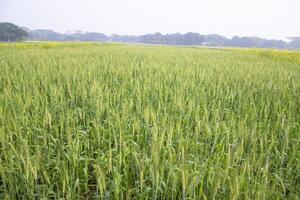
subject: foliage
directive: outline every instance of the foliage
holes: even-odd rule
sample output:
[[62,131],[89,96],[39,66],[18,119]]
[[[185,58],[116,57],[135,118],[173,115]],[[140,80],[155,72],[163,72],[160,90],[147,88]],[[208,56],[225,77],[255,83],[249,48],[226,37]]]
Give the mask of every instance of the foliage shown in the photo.
[[289,62],[292,63],[299,64],[300,66],[300,52],[296,51],[289,51],[271,50],[252,49],[246,49],[242,50],[240,49],[236,49],[238,52],[247,54],[257,56],[261,58],[271,59],[275,61]]
[[172,34],[163,34],[159,33],[136,36],[128,35],[118,35],[114,34],[110,36],[101,33],[76,31],[64,33],[58,33],[52,30],[43,29],[31,30],[24,27],[20,28],[13,24],[7,23],[0,23],[0,41],[13,41],[25,39],[32,41],[78,41],[101,42],[117,42],[136,43],[151,44],[174,45],[193,45],[200,46],[223,47],[233,47],[256,48],[265,48],[288,49],[300,49],[300,41],[298,37],[290,37],[291,42],[287,42],[280,40],[271,40],[254,37],[240,37],[236,36],[231,39],[215,34],[202,35],[198,33],[194,33],[190,32],[185,34],[178,33]]
[[9,23],[0,23],[0,41],[3,41],[8,42],[13,41],[22,40],[27,37],[27,32],[24,30],[13,24]]
[[[17,43],[0,45],[0,199],[200,199],[298,199],[300,192],[300,160],[299,156],[300,110],[300,64],[286,59],[275,59],[271,50],[265,54],[233,49],[205,49],[102,44],[66,43]],[[276,56],[286,56],[284,52],[275,52]]]
[[73,33],[65,34],[58,33],[51,30],[35,30],[33,31],[29,31],[28,34],[28,38],[29,40],[46,41],[107,41],[107,36],[103,35],[105,34],[90,32],[86,33],[78,32]]
[[79,32],[64,34],[57,33],[51,30],[36,30],[32,31],[29,31],[29,40],[56,41],[100,41],[104,42],[109,41],[121,42],[134,43],[155,44],[172,45],[194,45],[213,46],[240,47],[246,47],[269,48],[277,48],[281,49],[288,48],[300,49],[300,45],[293,41],[289,44],[283,41],[279,40],[268,40],[255,37],[234,37],[231,39],[218,35],[214,34],[207,35],[203,35],[196,33],[190,33],[182,34],[178,33],[174,34],[165,34],[158,33],[152,34],[148,34],[137,36],[117,35],[107,36],[103,34],[97,33],[85,33]]

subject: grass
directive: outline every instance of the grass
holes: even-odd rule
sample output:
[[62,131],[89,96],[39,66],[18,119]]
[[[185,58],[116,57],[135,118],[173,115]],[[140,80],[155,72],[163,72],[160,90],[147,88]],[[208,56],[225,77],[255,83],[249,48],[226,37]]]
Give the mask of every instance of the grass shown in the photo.
[[299,199],[300,190],[300,64],[296,60],[300,59],[299,53],[292,53],[292,60],[289,53],[268,50],[206,49],[124,45],[117,44],[75,43],[0,44],[0,199],[217,199]]

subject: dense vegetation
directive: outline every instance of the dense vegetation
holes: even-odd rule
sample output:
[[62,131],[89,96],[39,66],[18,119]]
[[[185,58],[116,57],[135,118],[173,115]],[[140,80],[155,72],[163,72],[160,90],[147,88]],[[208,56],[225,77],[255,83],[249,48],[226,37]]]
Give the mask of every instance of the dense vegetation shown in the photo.
[[26,38],[27,38],[28,35],[27,31],[26,31],[19,27],[13,24],[9,23],[0,23],[0,41],[8,42],[13,41],[22,40]]
[[[272,40],[255,37],[240,37],[236,36],[230,39],[216,34],[202,35],[198,33],[190,33],[182,34],[178,33],[172,34],[163,34],[159,33],[136,36],[128,35],[118,35],[114,34],[110,36],[101,33],[76,31],[65,33],[58,33],[52,30],[42,30],[44,29],[32,30],[24,27],[20,28],[15,25],[8,23],[0,23],[0,41],[12,41],[24,39],[35,41],[79,41],[102,42],[114,42],[137,43],[152,44],[175,45],[198,45],[202,46],[235,47],[277,48],[280,49],[300,49],[300,37],[289,37],[290,42],[279,40]],[[7,29],[7,25],[14,28]],[[18,33],[16,38],[16,29]]]
[[249,199],[298,199],[300,192],[300,160],[299,156],[300,110],[300,54],[292,52],[228,49],[210,49],[137,46],[104,44],[62,43],[49,43],[27,44],[0,44],[0,199],[56,199],[60,198],[73,199]]
[[88,32],[83,32],[77,31],[73,33],[69,33],[65,34],[58,33],[51,30],[28,30],[28,40],[49,41],[100,41],[105,42],[109,41],[131,43],[157,44],[172,45],[193,45],[227,47],[247,47],[268,48],[289,49],[287,48],[296,49],[300,49],[299,37],[290,38],[291,42],[287,42],[280,40],[272,40],[264,39],[256,37],[239,37],[237,36],[230,39],[217,34],[203,35],[196,33],[190,33],[182,34],[178,33],[174,34],[163,34],[159,33],[142,35],[138,36],[122,35],[114,35],[108,36],[100,33]]

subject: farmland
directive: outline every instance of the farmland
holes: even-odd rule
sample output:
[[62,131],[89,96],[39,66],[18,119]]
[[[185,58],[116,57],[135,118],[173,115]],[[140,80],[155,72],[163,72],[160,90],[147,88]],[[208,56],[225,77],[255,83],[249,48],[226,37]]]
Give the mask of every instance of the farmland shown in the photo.
[[300,194],[300,52],[252,49],[215,49],[176,47],[141,46],[117,44],[83,43],[17,43],[13,44],[0,44],[0,199],[195,199],[298,199]]

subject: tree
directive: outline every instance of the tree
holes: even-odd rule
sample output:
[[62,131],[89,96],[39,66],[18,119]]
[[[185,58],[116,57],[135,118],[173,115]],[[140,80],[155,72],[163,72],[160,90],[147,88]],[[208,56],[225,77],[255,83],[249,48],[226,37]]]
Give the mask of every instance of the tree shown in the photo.
[[289,42],[289,47],[293,49],[300,49],[300,37],[289,37],[288,39],[292,40]]
[[7,23],[3,22],[5,23],[0,23],[0,41],[6,41],[6,42],[22,40],[26,38],[28,35],[28,33],[26,31],[11,23]]

